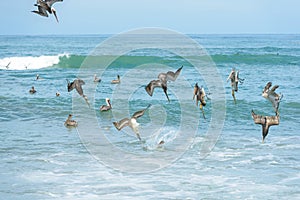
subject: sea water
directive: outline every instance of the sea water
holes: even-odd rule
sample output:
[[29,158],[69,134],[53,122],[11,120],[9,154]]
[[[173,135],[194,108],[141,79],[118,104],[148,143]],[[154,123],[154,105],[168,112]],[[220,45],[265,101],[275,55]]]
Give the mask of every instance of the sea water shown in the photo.
[[[298,129],[300,117],[300,35],[187,35],[203,46],[211,57],[221,76],[226,94],[226,116],[221,134],[212,150],[205,158],[201,157],[200,151],[211,120],[211,104],[209,100],[205,109],[206,121],[193,100],[193,85],[197,82],[210,92],[204,80],[193,72],[193,68],[182,58],[164,51],[144,49],[121,57],[107,68],[95,90],[94,100],[90,109],[94,111],[99,125],[99,129],[104,130],[105,137],[117,147],[126,151],[144,155],[158,155],[168,152],[178,154],[178,158],[163,167],[150,172],[138,173],[118,170],[96,158],[90,152],[76,128],[65,128],[64,123],[69,113],[74,113],[73,119],[78,119],[72,105],[75,99],[87,107],[83,99],[74,91],[68,93],[66,79],[72,81],[77,77],[83,62],[98,44],[110,37],[109,35],[90,35],[68,36],[0,36],[0,73],[1,81],[0,102],[0,156],[1,160],[0,175],[0,199],[300,199],[300,138]],[[100,113],[99,107],[105,103],[105,98],[111,98],[113,110],[117,100],[112,95],[115,90],[127,88],[125,84],[113,85],[109,82],[119,74],[121,78],[134,66],[141,66],[144,62],[170,66],[174,71],[184,65],[180,75],[189,81],[190,101],[178,102],[173,92],[180,86],[172,82],[168,83],[169,88],[170,104],[160,88],[156,89],[152,98],[143,89],[151,78],[143,80],[138,76],[130,80],[141,85],[128,99],[129,112],[121,109],[113,111],[128,117],[138,110],[145,108],[149,104],[153,105],[139,120],[141,137],[146,141],[140,143],[130,129],[118,132],[111,123],[118,120],[112,112]],[[264,143],[262,144],[261,126],[254,123],[251,117],[251,110],[263,115],[275,115],[271,103],[262,97],[261,93],[265,85],[269,81],[280,86],[275,92],[284,94],[280,106],[280,125],[271,127]],[[197,130],[184,152],[176,150],[181,108],[197,112]],[[237,104],[232,100],[230,83],[225,81],[232,68],[240,69],[240,77],[244,79],[244,83],[239,85],[239,90],[236,94]],[[153,115],[163,127],[156,127],[148,121]],[[151,128],[155,129],[157,134],[147,137],[142,133]],[[81,75],[85,82],[92,82],[94,77]],[[31,95],[28,91],[34,85],[38,93]],[[162,147],[158,147],[157,142],[165,141]],[[90,89],[87,83],[83,87],[84,91]],[[93,68],[88,72],[97,73],[97,68]],[[114,152],[103,152],[109,157]],[[60,96],[56,97],[55,92],[60,92]],[[41,78],[36,81],[37,73]]]

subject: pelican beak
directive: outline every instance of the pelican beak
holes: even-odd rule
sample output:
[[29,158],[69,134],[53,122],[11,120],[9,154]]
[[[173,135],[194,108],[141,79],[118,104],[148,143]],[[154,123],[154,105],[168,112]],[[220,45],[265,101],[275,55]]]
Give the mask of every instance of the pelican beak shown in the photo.
[[56,19],[57,23],[59,23],[58,18],[56,14],[56,12],[57,11],[53,10],[53,13]]

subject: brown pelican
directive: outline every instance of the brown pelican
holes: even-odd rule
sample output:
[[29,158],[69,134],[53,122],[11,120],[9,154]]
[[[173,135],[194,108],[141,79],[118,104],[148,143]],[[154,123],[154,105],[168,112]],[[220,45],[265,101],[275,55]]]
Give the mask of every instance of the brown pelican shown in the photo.
[[101,82],[101,79],[96,76],[98,75],[94,74],[94,82]]
[[129,120],[129,118],[125,118],[121,120],[118,122],[113,122],[114,125],[119,132],[123,127],[129,126],[135,133],[140,141],[141,141],[141,139],[138,128],[139,124],[136,120],[140,117],[144,115],[145,111],[152,105],[148,105],[145,109],[135,112]]
[[59,97],[60,95],[60,93],[58,92],[56,92],[56,96]]
[[236,102],[235,92],[238,92],[238,83],[240,82],[242,84],[244,80],[244,79],[239,78],[239,71],[235,71],[235,69],[233,68],[227,79],[227,83],[229,79],[231,80],[232,94],[235,104]]
[[36,80],[39,80],[40,78],[39,74],[36,75]]
[[196,104],[198,107],[198,101],[200,101],[200,105],[199,107],[202,112],[204,119],[206,119],[205,116],[203,106],[207,105],[206,104],[205,97],[207,97],[203,87],[201,86],[200,88],[197,83],[196,83],[194,87],[194,91],[193,99],[194,101],[196,95]]
[[271,102],[274,108],[276,115],[278,115],[279,104],[283,96],[284,95],[278,94],[274,91],[280,86],[276,85],[271,88],[272,84],[272,82],[268,82],[265,87],[262,93],[262,96],[267,99]]
[[64,124],[66,126],[71,126],[76,127],[78,124],[76,121],[71,119],[72,118],[72,114],[69,114],[68,118],[67,119]]
[[29,91],[30,94],[32,94],[36,93],[36,91],[33,85],[32,87]]
[[120,77],[121,76],[117,75],[117,79],[116,80],[112,80],[111,83],[114,84],[119,84],[120,82]]
[[256,125],[257,124],[261,124],[262,126],[262,135],[263,137],[262,142],[264,142],[264,140],[268,133],[269,129],[270,126],[275,125],[279,125],[279,119],[280,119],[279,115],[273,116],[263,116],[255,114],[253,110],[252,111],[252,117]]
[[31,11],[42,16],[47,17],[48,17],[48,13],[51,14],[53,13],[57,21],[58,22],[59,22],[56,14],[56,10],[52,7],[53,4],[57,2],[63,2],[63,0],[37,0],[37,3],[33,5],[38,7],[38,10],[36,11]]
[[107,111],[111,109],[112,107],[110,101],[110,99],[108,98],[106,98],[106,105],[102,105],[100,108],[100,111]]
[[89,104],[87,96],[86,97],[83,93],[82,85],[86,84],[85,83],[84,81],[78,78],[77,80],[76,78],[73,82],[69,83],[71,82],[67,79],[67,84],[68,82],[67,89],[68,87],[68,92],[70,92],[75,88],[79,95],[83,97],[90,108],[90,104]]
[[154,80],[150,81],[148,85],[144,88],[151,97],[153,94],[154,89],[157,87],[161,87],[163,90],[168,100],[169,101],[170,101],[167,93],[167,82],[170,81],[175,81],[179,75],[183,67],[183,66],[179,68],[175,73],[171,71],[169,71],[166,73],[160,73],[158,76],[158,80]]

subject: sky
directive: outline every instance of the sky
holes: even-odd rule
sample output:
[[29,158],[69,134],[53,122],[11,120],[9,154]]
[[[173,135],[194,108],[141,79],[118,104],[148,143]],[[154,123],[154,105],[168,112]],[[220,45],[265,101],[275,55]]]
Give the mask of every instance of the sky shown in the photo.
[[175,31],[187,34],[284,34],[300,34],[300,0],[66,0],[54,4],[60,22],[58,24],[52,14],[47,19],[31,12],[37,8],[34,6],[35,0],[20,0],[14,1],[0,0],[0,35],[24,35],[79,34],[115,34],[138,28],[149,27],[157,27],[171,29]]

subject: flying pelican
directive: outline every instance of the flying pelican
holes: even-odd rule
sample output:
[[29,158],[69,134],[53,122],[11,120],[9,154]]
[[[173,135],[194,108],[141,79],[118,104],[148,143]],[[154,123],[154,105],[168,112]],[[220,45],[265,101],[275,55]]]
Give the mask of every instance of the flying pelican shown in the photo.
[[86,84],[85,83],[84,81],[78,78],[77,80],[76,78],[73,82],[69,83],[71,82],[67,79],[67,84],[68,82],[67,89],[68,87],[68,92],[70,92],[75,88],[79,95],[83,97],[90,108],[90,104],[89,104],[87,96],[86,97],[83,93],[82,85]]
[[179,75],[183,67],[182,65],[175,73],[171,71],[169,71],[166,73],[160,73],[158,76],[158,80],[154,80],[150,81],[148,85],[144,88],[151,97],[153,94],[154,89],[157,87],[161,87],[163,90],[169,102],[170,102],[167,92],[167,82],[170,81],[175,81]]
[[201,86],[200,88],[197,83],[196,83],[194,87],[194,91],[193,99],[194,101],[196,95],[196,104],[198,107],[198,101],[200,101],[200,105],[199,107],[202,112],[204,119],[206,119],[204,112],[204,111],[203,107],[206,106],[205,96],[206,98],[207,96],[205,92],[203,87]]
[[283,96],[284,95],[278,94],[274,91],[280,86],[276,85],[271,88],[272,84],[272,82],[268,82],[265,87],[262,93],[262,96],[267,99],[271,102],[274,108],[276,115],[278,115],[279,104]]
[[57,22],[59,22],[56,14],[56,10],[52,7],[53,4],[57,2],[63,2],[63,0],[37,0],[37,3],[33,5],[38,7],[38,10],[36,11],[31,11],[42,16],[47,17],[48,17],[48,13],[51,14],[53,13],[55,17]]
[[96,76],[98,75],[94,74],[94,82],[101,82],[101,79]]
[[33,85],[32,87],[29,91],[30,94],[32,94],[36,93],[36,91]]
[[145,111],[152,105],[148,105],[145,109],[135,112],[129,120],[129,118],[125,118],[121,120],[118,122],[113,122],[114,125],[119,132],[123,127],[129,126],[135,133],[140,141],[141,141],[141,139],[138,128],[139,124],[138,122],[137,124],[137,118],[138,118],[144,115]]
[[236,102],[235,92],[238,92],[238,83],[240,82],[242,84],[244,80],[244,79],[239,78],[239,71],[235,71],[235,70],[233,67],[232,70],[229,75],[227,79],[227,83],[229,79],[230,81],[231,79],[232,94],[235,104]]
[[76,127],[78,124],[76,121],[71,119],[72,118],[72,114],[69,114],[68,118],[67,119],[64,124],[66,126],[71,126]]
[[111,107],[110,99],[108,98],[106,98],[106,105],[102,105],[100,108],[100,111],[106,111],[111,110],[112,106]]
[[273,125],[279,125],[279,119],[280,119],[279,115],[273,116],[263,116],[255,114],[253,110],[252,111],[252,117],[256,125],[257,124],[261,124],[262,126],[262,137],[263,135],[262,143],[264,143],[264,140],[267,135],[268,135],[269,127]]
[[111,81],[111,84],[119,84],[120,82],[120,77],[121,76],[117,75],[117,79]]

